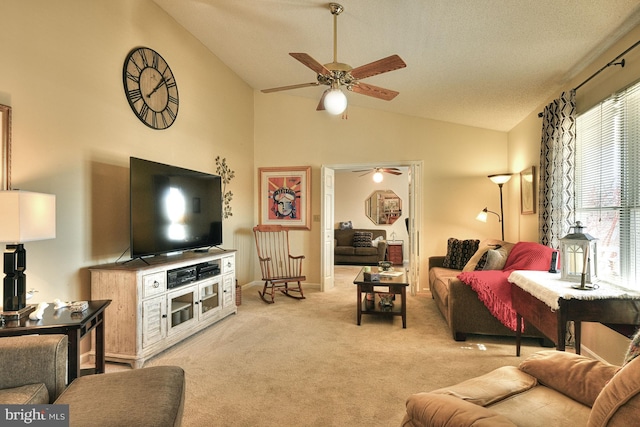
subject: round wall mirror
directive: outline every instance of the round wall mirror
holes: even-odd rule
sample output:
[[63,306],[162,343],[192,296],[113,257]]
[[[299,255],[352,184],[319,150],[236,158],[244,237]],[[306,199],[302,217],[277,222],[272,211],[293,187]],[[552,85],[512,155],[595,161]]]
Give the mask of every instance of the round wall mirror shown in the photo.
[[399,196],[397,196],[392,190],[376,190],[365,201],[365,214],[375,225],[392,225],[402,214],[402,202]]

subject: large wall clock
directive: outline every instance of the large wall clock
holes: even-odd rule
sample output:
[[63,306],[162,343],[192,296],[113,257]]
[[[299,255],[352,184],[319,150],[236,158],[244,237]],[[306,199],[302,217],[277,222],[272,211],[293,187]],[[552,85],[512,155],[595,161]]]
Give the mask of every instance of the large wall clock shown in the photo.
[[173,124],[178,114],[179,100],[177,85],[172,71],[163,57],[151,48],[141,47],[132,50],[126,58],[123,69],[123,79],[125,95],[134,113],[144,124],[154,129],[166,129]]

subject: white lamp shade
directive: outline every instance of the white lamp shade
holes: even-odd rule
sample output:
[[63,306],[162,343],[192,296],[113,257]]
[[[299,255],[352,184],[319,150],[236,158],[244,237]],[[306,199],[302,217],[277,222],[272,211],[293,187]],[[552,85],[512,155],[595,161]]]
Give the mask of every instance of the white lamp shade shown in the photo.
[[0,191],[0,242],[11,243],[22,243],[32,241],[51,239],[56,238],[55,195],[15,190],[17,191]]
[[493,182],[496,184],[504,184],[508,182],[511,178],[513,174],[496,174],[494,175],[489,175],[488,178]]
[[383,181],[383,176],[381,172],[377,171],[376,171],[373,176],[373,181],[377,183],[379,183]]
[[482,210],[477,216],[476,219],[477,220],[484,222],[487,222],[487,218],[488,216],[487,211]]
[[337,89],[330,89],[327,93],[324,98],[324,107],[327,112],[333,115],[337,115],[342,114],[345,110],[347,106],[347,99],[345,95],[341,90],[336,88]]

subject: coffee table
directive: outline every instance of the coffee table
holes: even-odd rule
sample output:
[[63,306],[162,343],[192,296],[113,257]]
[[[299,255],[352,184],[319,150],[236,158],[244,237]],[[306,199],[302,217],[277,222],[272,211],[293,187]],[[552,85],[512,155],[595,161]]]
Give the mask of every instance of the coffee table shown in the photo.
[[[362,314],[385,316],[401,316],[402,320],[403,328],[406,328],[406,290],[409,284],[406,273],[400,272],[402,274],[397,275],[397,271],[392,272],[393,276],[381,273],[380,281],[365,281],[364,276],[365,268],[362,269],[353,281],[357,286],[357,325],[361,325],[361,320]],[[390,307],[384,307],[379,304],[379,294],[381,293],[400,295],[400,305],[397,301]],[[366,294],[373,294],[373,300],[367,300]],[[386,288],[386,291],[376,290],[376,288]],[[377,268],[373,267],[375,273]]]

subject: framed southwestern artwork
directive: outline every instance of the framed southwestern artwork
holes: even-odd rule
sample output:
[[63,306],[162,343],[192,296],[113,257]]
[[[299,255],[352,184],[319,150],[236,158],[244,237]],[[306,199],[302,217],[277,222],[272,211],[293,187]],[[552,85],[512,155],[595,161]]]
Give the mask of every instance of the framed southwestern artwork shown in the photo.
[[311,226],[310,197],[310,176],[311,166],[303,167],[281,167],[259,168],[259,208],[261,225],[281,225],[291,229],[303,229],[310,230]]

